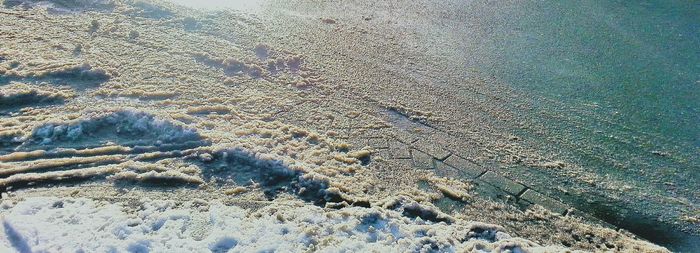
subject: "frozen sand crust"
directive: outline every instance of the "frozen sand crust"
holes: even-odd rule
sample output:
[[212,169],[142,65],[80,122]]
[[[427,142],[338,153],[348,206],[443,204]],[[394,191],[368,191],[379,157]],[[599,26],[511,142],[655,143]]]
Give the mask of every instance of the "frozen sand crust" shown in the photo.
[[[345,153],[335,151],[336,144],[315,133],[302,129],[276,124],[268,125],[269,128],[250,128],[240,133],[247,141],[274,140],[274,144],[264,145],[271,148],[278,146],[290,153],[275,155],[268,150],[246,149],[246,145],[259,148],[263,145],[219,144],[214,147],[194,129],[139,111],[122,110],[109,113],[90,113],[82,118],[68,121],[56,121],[40,124],[25,138],[19,150],[40,149],[27,152],[16,152],[0,157],[0,161],[9,162],[0,166],[0,186],[12,188],[79,179],[102,178],[121,183],[129,181],[148,185],[175,186],[179,185],[242,186],[259,186],[269,199],[274,199],[278,193],[285,192],[294,194],[305,200],[323,207],[328,202],[351,204],[358,202],[341,192],[340,188],[347,192],[358,190],[341,183],[332,183],[328,177],[341,173],[352,173],[360,168],[358,159],[370,154],[366,151]],[[289,145],[296,147],[315,147],[310,158],[317,159],[320,163],[304,158],[304,152],[289,150]],[[183,150],[172,149],[186,143],[192,143]],[[93,147],[104,143],[112,143],[102,147]],[[154,160],[149,163],[142,160]]]
[[226,206],[218,202],[204,203],[197,201],[177,204],[173,201],[143,199],[131,204],[105,202],[79,198],[30,198],[15,204],[5,201],[2,205],[3,218],[2,243],[4,247],[19,250],[26,246],[34,252],[49,251],[122,252],[256,252],[272,250],[286,252],[317,250],[322,252],[367,251],[395,252],[436,250],[449,252],[460,251],[492,252],[520,252],[527,249],[536,251],[545,249],[530,241],[512,237],[500,231],[500,227],[488,224],[463,222],[450,225],[406,218],[397,212],[383,209],[354,207],[331,211],[297,202],[275,203],[256,211],[249,211],[233,206]]

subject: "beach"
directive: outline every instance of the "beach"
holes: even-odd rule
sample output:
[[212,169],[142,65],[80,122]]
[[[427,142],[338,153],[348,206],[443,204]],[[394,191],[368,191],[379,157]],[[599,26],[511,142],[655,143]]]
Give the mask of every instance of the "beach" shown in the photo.
[[[238,5],[213,1],[198,3],[149,1],[3,1],[0,8],[0,209],[4,229],[0,232],[0,248],[12,252],[559,252],[568,251],[691,252],[699,247],[697,31],[678,29],[689,40],[662,40],[654,43],[613,44],[607,52],[584,49],[589,43],[578,42],[575,36],[602,39],[592,48],[605,48],[607,38],[593,32],[599,23],[562,19],[569,7],[552,5],[549,8],[507,1],[253,1]],[[662,52],[664,61],[636,55],[654,45],[669,41],[679,46]],[[637,68],[600,57],[638,59],[647,76],[632,73]],[[573,7],[611,10],[622,6],[601,6],[589,1]],[[558,29],[538,26],[557,19]],[[677,64],[681,74],[666,74]],[[580,27],[581,34],[571,33],[572,27]]]

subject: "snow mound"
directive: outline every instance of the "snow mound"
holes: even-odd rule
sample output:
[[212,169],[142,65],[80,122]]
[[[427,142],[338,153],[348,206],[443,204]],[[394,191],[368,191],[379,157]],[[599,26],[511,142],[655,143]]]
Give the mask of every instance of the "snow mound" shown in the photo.
[[[132,145],[157,145],[171,143],[182,143],[192,141],[198,141],[202,139],[195,129],[190,128],[157,118],[153,115],[143,112],[126,110],[97,115],[72,122],[48,123],[35,128],[23,145],[60,145],[64,147],[68,145],[93,145],[97,142],[105,142],[109,141],[119,143],[132,142]],[[83,141],[90,143],[81,143]]]

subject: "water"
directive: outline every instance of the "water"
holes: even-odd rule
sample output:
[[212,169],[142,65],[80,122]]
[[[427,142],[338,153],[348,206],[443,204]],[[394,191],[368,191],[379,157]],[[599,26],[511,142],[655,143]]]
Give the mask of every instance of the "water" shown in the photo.
[[[478,62],[482,69],[519,90],[531,95],[532,111],[523,117],[546,130],[539,145],[545,150],[559,154],[589,170],[603,176],[632,186],[637,197],[624,207],[646,217],[627,217],[621,213],[614,214],[616,220],[642,220],[646,225],[662,220],[671,223],[686,210],[697,210],[700,197],[697,190],[700,178],[700,1],[609,1],[588,0],[584,1],[533,1],[526,3],[498,3],[497,13],[482,22],[490,26],[486,49],[490,54]],[[696,236],[666,243],[658,242],[678,251],[687,251],[700,245]],[[661,204],[667,199],[675,199],[688,202]],[[525,129],[521,134],[537,136]]]
[[555,1],[540,1],[519,6],[520,10],[514,12],[510,24],[497,46],[507,57],[501,59],[508,63],[495,70],[512,83],[553,98],[571,103],[589,103],[614,110],[618,121],[625,123],[636,130],[656,134],[663,138],[673,139],[696,148],[700,147],[700,50],[700,1],[592,1],[562,2]]

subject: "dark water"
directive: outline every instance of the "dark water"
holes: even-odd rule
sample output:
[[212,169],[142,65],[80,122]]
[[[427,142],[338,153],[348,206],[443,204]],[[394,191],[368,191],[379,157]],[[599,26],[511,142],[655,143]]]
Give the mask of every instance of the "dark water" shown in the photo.
[[[484,23],[490,26],[488,48],[492,53],[483,70],[531,96],[531,111],[524,118],[546,130],[539,137],[545,150],[558,154],[599,175],[635,187],[628,193],[637,197],[621,204],[639,215],[610,214],[611,219],[638,220],[648,228],[662,220],[670,223],[686,212],[696,212],[700,201],[700,142],[700,1],[610,1],[586,0],[582,1],[535,1],[501,4],[496,7],[492,18],[487,18]],[[699,251],[698,235],[685,238],[657,241],[675,251]],[[686,204],[660,203],[665,197],[686,200]],[[526,129],[521,133],[536,135]],[[668,228],[669,233],[681,231]],[[643,232],[646,227],[634,228]]]
[[511,25],[498,46],[504,53],[508,68],[499,73],[513,83],[557,99],[575,103],[595,103],[604,108],[615,111],[616,120],[637,131],[652,133],[696,148],[700,147],[700,47],[700,1],[667,1],[540,1],[519,6],[519,10],[512,12]]

